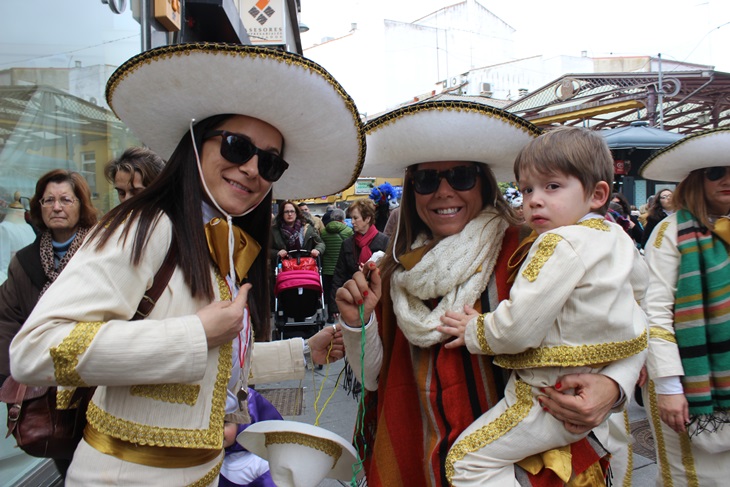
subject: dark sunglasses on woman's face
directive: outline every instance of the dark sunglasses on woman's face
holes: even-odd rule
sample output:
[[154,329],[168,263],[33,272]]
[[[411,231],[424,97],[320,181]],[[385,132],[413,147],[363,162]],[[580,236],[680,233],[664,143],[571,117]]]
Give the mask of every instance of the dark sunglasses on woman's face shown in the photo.
[[714,182],[719,180],[723,178],[726,174],[728,168],[723,166],[718,166],[716,167],[711,167],[704,170],[705,177],[710,181]]
[[220,155],[233,164],[242,165],[249,161],[254,155],[258,155],[258,172],[261,177],[270,182],[274,182],[278,180],[288,168],[289,164],[277,154],[257,148],[249,139],[244,136],[222,130],[214,130],[204,134],[204,139],[221,136]]
[[412,177],[414,189],[417,193],[424,195],[433,193],[438,189],[441,179],[445,178],[451,187],[457,191],[468,191],[475,187],[480,168],[478,165],[469,164],[471,165],[458,166],[447,170],[440,171],[433,169],[423,169],[414,171]]

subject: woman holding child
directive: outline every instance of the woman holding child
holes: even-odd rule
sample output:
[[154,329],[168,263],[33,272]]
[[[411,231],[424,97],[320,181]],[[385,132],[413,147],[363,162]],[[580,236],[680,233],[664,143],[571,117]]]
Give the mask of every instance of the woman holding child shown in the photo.
[[[509,296],[510,260],[519,244],[518,222],[497,188],[497,180],[511,181],[513,162],[519,151],[540,132],[531,124],[506,112],[470,101],[432,101],[404,107],[379,117],[367,124],[368,150],[364,173],[395,177],[406,171],[399,224],[390,246],[378,268],[371,264],[336,292],[346,347],[357,378],[364,374],[366,419],[363,431],[367,447],[366,470],[369,486],[402,485],[447,486],[452,477],[445,460],[460,433],[503,397],[505,378],[489,356],[472,354],[464,347],[449,344],[449,335],[437,330],[446,311],[462,312],[472,307],[479,312],[493,310]],[[546,387],[541,402],[570,432],[585,433],[601,423],[620,398],[620,391],[632,391],[641,363],[632,357],[630,366],[609,365],[602,374],[582,374],[562,377],[557,389],[575,389],[575,395],[564,395],[552,387]],[[365,336],[365,354],[359,357],[361,334]]]
[[730,131],[726,128],[707,131],[688,136],[652,156],[641,168],[641,175],[648,179],[679,182],[673,197],[675,212],[659,223],[649,238],[645,251],[650,270],[650,281],[647,297],[647,307],[650,327],[649,353],[647,368],[650,379],[643,392],[655,440],[659,470],[657,485],[704,486],[727,485],[730,460],[730,432],[728,410],[730,403],[727,380],[730,369],[727,347],[730,334],[730,258],[728,252],[730,244]]
[[[300,56],[264,48],[218,44],[182,44],[150,50],[127,61],[109,78],[107,101],[118,117],[169,163],[146,190],[108,213],[39,302],[11,345],[11,369],[21,382],[70,388],[86,385],[98,386],[87,413],[88,423],[69,470],[65,485],[217,485],[222,465],[232,466],[223,473],[240,472],[224,454],[242,424],[249,423],[246,395],[248,383],[304,377],[306,361],[325,362],[343,357],[342,337],[335,327],[327,327],[306,341],[298,339],[265,343],[270,339],[268,256],[272,196],[300,198],[336,192],[353,184],[363,161],[364,138],[357,108],[340,86],[323,68]],[[136,309],[170,255],[175,265],[152,311],[136,317]],[[265,80],[274,95],[262,97],[250,87]],[[252,478],[228,480],[245,485],[268,470],[260,461]],[[307,112],[317,123],[290,114]],[[296,100],[275,94],[300,93]]]

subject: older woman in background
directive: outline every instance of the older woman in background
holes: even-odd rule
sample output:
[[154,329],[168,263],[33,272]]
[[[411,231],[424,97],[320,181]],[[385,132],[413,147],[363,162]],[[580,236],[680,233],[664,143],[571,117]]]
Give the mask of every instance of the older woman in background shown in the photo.
[[[41,232],[35,242],[17,252],[10,262],[7,279],[0,288],[0,385],[10,375],[9,352],[10,343],[30,314],[40,297],[56,279],[79,248],[89,230],[97,221],[97,212],[92,203],[90,187],[80,173],[57,169],[44,174],[37,182],[35,192],[30,201],[30,210],[32,222]],[[64,475],[70,461],[66,460],[55,460],[59,471]]]
[[348,211],[355,234],[343,241],[338,260],[334,270],[331,292],[332,313],[338,313],[335,297],[336,290],[340,287],[371,258],[372,254],[378,251],[385,251],[388,245],[388,236],[377,230],[374,224],[375,220],[376,207],[371,199],[361,199],[356,201],[349,207]]
[[730,243],[730,129],[724,128],[690,135],[657,153],[642,166],[640,173],[647,179],[680,182],[673,196],[677,212],[664,219],[652,232],[645,250],[650,272],[650,280],[646,300],[650,329],[649,352],[647,367],[650,380],[643,390],[654,437],[659,469],[657,485],[690,486],[711,486],[726,485],[730,465],[729,390],[730,359],[726,350],[730,333],[730,258],[728,252]]

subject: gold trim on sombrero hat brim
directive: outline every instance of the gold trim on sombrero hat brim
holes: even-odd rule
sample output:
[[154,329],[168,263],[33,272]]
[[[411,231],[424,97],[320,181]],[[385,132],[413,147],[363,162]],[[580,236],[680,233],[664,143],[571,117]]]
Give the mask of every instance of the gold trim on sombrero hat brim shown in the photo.
[[[269,461],[273,469],[281,463],[291,462],[287,465],[293,467],[292,463],[305,462],[302,468],[306,468],[306,458],[301,456],[282,459],[271,458],[268,447],[274,444],[287,444],[309,448],[326,455],[331,459],[328,464],[329,472],[323,472],[322,478],[326,477],[346,481],[352,479],[352,466],[358,462],[358,455],[352,444],[340,436],[324,428],[299,422],[286,420],[265,420],[250,425],[237,436],[237,442],[253,453]],[[363,472],[359,471],[358,478],[362,477]]]
[[698,132],[687,136],[655,153],[646,160],[639,170],[640,175],[647,179],[661,181],[680,182],[692,171],[699,169],[717,166],[730,166],[730,127],[724,127]]
[[321,66],[299,55],[261,47],[208,43],[169,45],[147,51],[128,60],[114,72],[107,83],[106,94],[107,102],[117,116],[148,146],[164,158],[168,158],[186,132],[191,118],[197,121],[219,114],[242,114],[263,120],[278,129],[284,137],[284,157],[290,165],[283,177],[273,185],[273,197],[296,199],[334,194],[353,185],[362,168],[365,152],[365,136],[359,113],[352,99],[335,79]]
[[367,123],[365,127],[368,149],[362,176],[402,177],[404,169],[413,164],[438,161],[466,161],[483,162],[490,167],[499,181],[510,181],[514,179],[513,167],[516,156],[523,147],[542,132],[539,128],[518,116],[491,106],[471,101],[441,100],[422,102],[406,106],[387,113]]

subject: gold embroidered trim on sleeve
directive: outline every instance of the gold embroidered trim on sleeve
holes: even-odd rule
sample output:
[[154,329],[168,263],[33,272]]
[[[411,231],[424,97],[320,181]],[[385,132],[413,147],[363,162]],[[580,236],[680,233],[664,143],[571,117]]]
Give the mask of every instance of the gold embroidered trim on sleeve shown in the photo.
[[493,363],[504,368],[514,369],[548,367],[555,366],[588,366],[608,363],[635,355],[647,348],[648,341],[646,330],[639,337],[620,342],[612,342],[588,345],[544,347],[530,350],[517,354],[496,356]]
[[558,243],[563,239],[560,235],[554,234],[547,234],[539,243],[538,249],[522,272],[522,274],[529,282],[534,282],[538,276],[541,269],[553,253]]
[[71,332],[64,338],[58,346],[50,348],[50,354],[53,360],[55,372],[56,381],[58,385],[80,387],[86,385],[81,378],[76,369],[78,362],[78,356],[85,352],[104,323],[105,322],[78,322],[73,328]]
[[577,225],[584,226],[593,229],[597,230],[606,231],[606,232],[610,231],[610,226],[606,223],[605,219],[595,218],[591,218],[577,223]]
[[666,221],[662,223],[661,224],[658,231],[657,230],[657,235],[653,245],[656,249],[660,248],[663,240],[664,234],[670,223]]
[[500,438],[523,420],[527,416],[533,405],[531,386],[518,379],[516,383],[516,403],[508,408],[496,419],[454,444],[447,456],[445,464],[446,475],[450,485],[455,472],[454,464],[458,461],[463,460],[466,455],[478,450]]
[[130,394],[134,396],[144,397],[165,402],[180,404],[186,404],[193,407],[197,401],[200,390],[200,385],[186,384],[160,384],[158,385],[135,385],[130,388]]
[[195,482],[187,485],[187,487],[206,487],[210,485],[218,476],[222,467],[223,459],[219,463],[204,476]]
[[318,450],[333,458],[333,463],[332,468],[334,468],[342,454],[342,447],[335,442],[324,438],[320,438],[300,433],[288,432],[270,432],[265,434],[265,444],[267,447],[272,444],[296,444]]
[[656,338],[660,339],[676,344],[677,342],[675,334],[666,330],[666,329],[660,327],[652,326],[649,331],[650,338]]
[[486,339],[484,328],[484,320],[487,314],[480,314],[477,319],[476,326],[476,332],[479,345],[482,352],[488,355],[495,355],[495,354],[489,345]]

